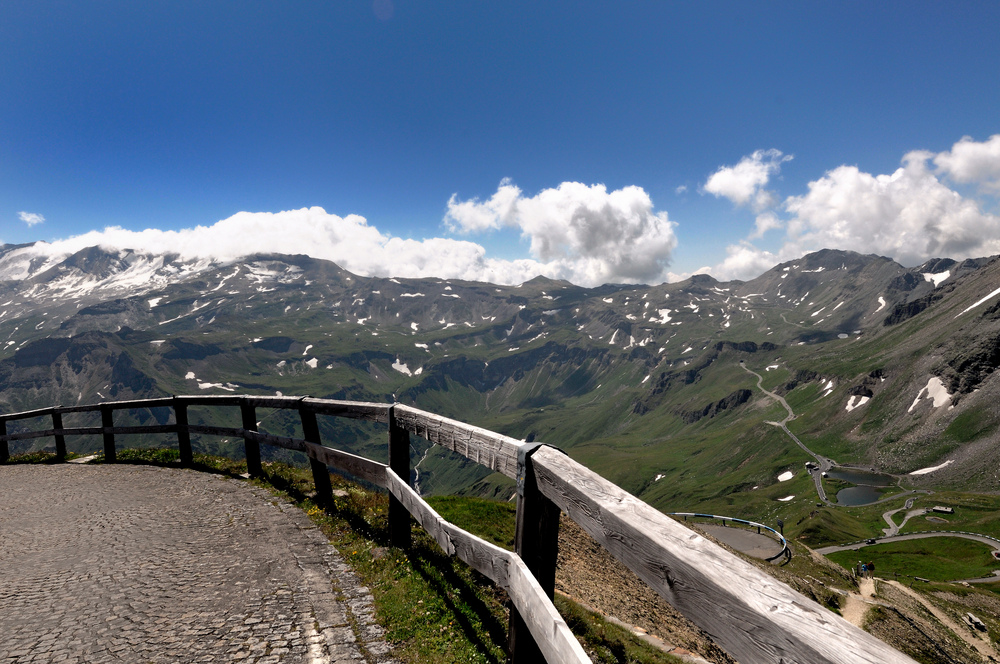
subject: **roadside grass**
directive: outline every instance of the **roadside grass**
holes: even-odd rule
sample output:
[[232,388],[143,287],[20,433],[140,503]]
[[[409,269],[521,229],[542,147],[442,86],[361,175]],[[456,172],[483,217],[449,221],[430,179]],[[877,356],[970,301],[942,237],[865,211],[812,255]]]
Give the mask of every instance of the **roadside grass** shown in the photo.
[[[282,462],[264,461],[264,477],[250,481],[287,499],[303,509],[372,591],[378,620],[383,626],[397,658],[415,664],[449,664],[453,662],[500,664],[507,661],[506,648],[508,620],[507,594],[456,558],[449,558],[428,535],[413,521],[411,549],[403,550],[389,546],[387,494],[365,489],[339,475],[330,475],[335,494],[333,502],[324,508],[315,503],[311,470]],[[608,622],[560,595],[555,604],[594,661],[609,664],[675,664],[682,661],[637,639],[629,631]],[[427,501],[449,521],[508,550],[513,547],[515,504],[478,498],[430,497]],[[177,449],[118,449],[118,463],[180,467]],[[223,474],[235,478],[246,473],[246,461],[195,453],[193,467],[199,471]],[[11,463],[54,463],[54,455],[35,453],[11,458]],[[103,454],[90,463],[103,463]]]
[[[54,464],[61,462],[54,453],[45,451],[34,451],[18,454],[12,454],[5,463],[10,464]],[[69,460],[77,457],[76,453],[67,453],[65,459]]]
[[948,581],[991,576],[994,569],[1000,568],[1000,564],[990,555],[991,548],[980,542],[959,538],[936,537],[924,539],[897,541],[863,547],[856,551],[844,551],[828,554],[828,558],[848,570],[859,562],[874,562],[876,575],[885,578],[898,574],[902,576],[925,578],[934,581]]

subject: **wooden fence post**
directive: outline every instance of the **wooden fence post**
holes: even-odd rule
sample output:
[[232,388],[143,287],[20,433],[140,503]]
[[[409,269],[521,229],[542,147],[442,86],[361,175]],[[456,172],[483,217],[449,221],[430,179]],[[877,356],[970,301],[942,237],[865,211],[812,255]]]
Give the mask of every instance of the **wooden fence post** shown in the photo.
[[116,459],[115,436],[112,430],[113,426],[113,411],[110,405],[102,404],[100,409],[102,420],[104,449],[105,463],[115,463]]
[[[410,484],[410,470],[409,435],[407,431],[397,425],[395,419],[394,406],[390,406],[388,410],[388,446],[389,468],[408,485]],[[390,494],[389,499],[389,516],[390,542],[392,546],[405,549],[409,548],[411,544],[411,536],[410,515],[405,506]]]
[[193,465],[193,452],[191,444],[187,407],[186,403],[180,400],[175,397],[173,405],[177,430],[178,447],[181,464],[185,466]]
[[[259,443],[245,435],[244,440],[246,461],[249,475],[255,478],[261,477],[263,473],[261,462]],[[253,405],[242,401],[240,405],[242,420],[242,428],[247,431],[257,431],[255,408]]]
[[[9,447],[8,442],[5,440],[0,442],[0,463],[6,463],[9,459]],[[6,420],[0,420],[0,436],[7,436],[7,424]]]
[[[517,504],[515,542],[515,553],[522,559],[550,600],[554,597],[555,577],[558,549],[558,533],[560,508],[539,492],[530,456],[541,444],[528,444],[521,447],[518,452]],[[545,660],[538,645],[516,608],[511,603],[508,639],[509,661],[518,664],[544,664]]]
[[[60,461],[65,460],[66,454],[65,436],[57,433],[54,436],[56,448],[56,458]],[[58,430],[64,429],[63,428],[61,413],[53,412],[52,417],[53,429]]]
[[[330,478],[329,469],[326,464],[310,456],[309,459],[315,486],[317,504],[325,507],[332,504],[332,487]],[[305,440],[316,445],[321,445],[321,439],[315,412],[301,407],[299,411]]]

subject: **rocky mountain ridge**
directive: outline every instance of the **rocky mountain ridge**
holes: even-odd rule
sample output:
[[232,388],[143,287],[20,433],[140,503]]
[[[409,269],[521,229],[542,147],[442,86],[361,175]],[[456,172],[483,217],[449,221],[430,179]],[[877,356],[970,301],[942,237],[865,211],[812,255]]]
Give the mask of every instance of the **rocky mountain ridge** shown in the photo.
[[[589,289],[539,277],[516,287],[441,279],[367,278],[307,256],[256,255],[229,262],[195,261],[90,248],[60,259],[42,259],[25,245],[0,249],[0,404],[7,410],[117,398],[192,392],[290,393],[407,402],[512,433],[575,448],[633,491],[653,488],[652,477],[668,471],[665,457],[640,448],[718,436],[733,420],[761,422],[767,399],[733,369],[741,358],[781,381],[774,388],[803,397],[802,425],[821,438],[836,430],[838,441],[818,444],[843,462],[879,465],[894,472],[908,472],[961,449],[993,450],[992,373],[1000,363],[999,267],[994,259],[934,260],[909,270],[885,258],[826,249],[777,266],[750,282],[720,282],[704,274],[673,285],[610,285]],[[959,460],[945,472],[927,479],[992,489],[985,475]],[[609,449],[634,460],[635,467],[604,461]],[[729,490],[763,479],[750,476],[727,479]],[[422,486],[434,489],[431,457]],[[437,488],[454,490],[454,477]]]

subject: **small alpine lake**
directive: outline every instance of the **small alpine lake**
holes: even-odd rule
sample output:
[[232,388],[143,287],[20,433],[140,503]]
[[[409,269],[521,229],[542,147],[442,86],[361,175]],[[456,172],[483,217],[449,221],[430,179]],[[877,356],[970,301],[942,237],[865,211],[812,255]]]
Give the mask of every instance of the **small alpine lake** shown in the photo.
[[856,486],[844,488],[837,492],[837,504],[845,506],[860,506],[872,503],[880,499],[882,495],[880,489],[892,486],[894,482],[894,478],[888,475],[862,470],[846,468],[836,468],[826,472],[828,478],[851,483]]

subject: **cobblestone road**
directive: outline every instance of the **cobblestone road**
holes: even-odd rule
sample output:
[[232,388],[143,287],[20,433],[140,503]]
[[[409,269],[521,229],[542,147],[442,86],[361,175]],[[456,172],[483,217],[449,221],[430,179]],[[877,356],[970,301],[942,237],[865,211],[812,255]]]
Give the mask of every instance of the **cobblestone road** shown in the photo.
[[393,662],[380,627],[374,623],[371,596],[321,533],[300,510],[247,483],[193,471],[136,466],[66,465],[47,466],[17,465],[0,467],[0,662],[287,662],[292,663]]

